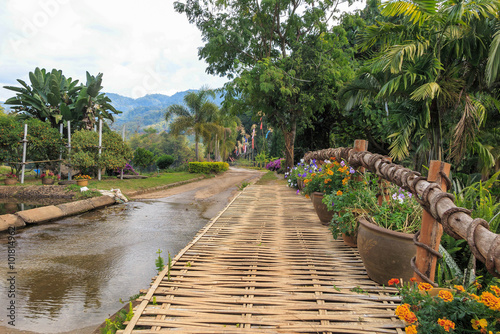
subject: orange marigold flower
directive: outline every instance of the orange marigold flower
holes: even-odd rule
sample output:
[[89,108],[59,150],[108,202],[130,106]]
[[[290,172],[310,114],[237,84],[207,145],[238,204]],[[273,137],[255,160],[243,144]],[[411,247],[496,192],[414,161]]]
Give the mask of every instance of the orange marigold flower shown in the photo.
[[306,193],[305,198],[309,199],[311,197],[307,194]]
[[489,287],[491,288],[490,289],[498,296],[500,296],[500,288],[494,285],[493,285]]
[[417,282],[417,279],[415,277],[411,277],[410,280],[412,282]]
[[476,294],[469,294],[470,297],[473,297],[471,298],[477,301],[480,301],[479,295],[478,297]]
[[316,176],[316,173],[312,173],[311,176],[312,177]]
[[304,179],[303,183],[304,181],[304,185],[305,184],[309,183],[311,180],[312,179]]
[[342,180],[342,184],[345,185],[348,183],[349,179],[350,178],[345,178]]
[[411,324],[415,323],[418,320],[416,316],[410,309],[410,305],[408,304],[403,304],[398,306],[395,312],[395,313],[400,319],[405,321],[406,323]]
[[481,294],[480,301],[478,301],[482,303],[491,309],[494,310],[499,311],[500,309],[500,299],[489,292],[484,292]]
[[475,320],[477,319],[473,319],[471,320],[472,326],[473,328],[477,330],[481,328],[486,328],[488,324],[487,320],[485,319]]
[[418,289],[422,291],[428,291],[432,289],[432,285],[427,283],[420,282],[418,285]]
[[418,333],[415,325],[413,325],[405,327],[405,333],[408,334],[416,334]]
[[439,291],[438,296],[440,298],[446,302],[450,302],[453,301],[454,298],[452,293],[448,291],[444,290],[440,290],[442,291]]
[[444,319],[439,318],[438,321],[437,321],[440,326],[444,328],[446,332],[449,332],[450,329],[455,329],[455,324],[454,322],[450,320]]
[[463,286],[461,285],[454,285],[454,288],[459,291],[461,292],[465,292],[465,290]]
[[329,179],[325,179],[324,183],[326,184],[332,181],[332,180],[328,178]]
[[329,168],[326,173],[331,176],[332,175],[335,173],[331,170]]
[[396,285],[400,283],[400,280],[396,278],[393,278],[389,280],[388,283],[389,286]]
[[336,194],[338,196],[340,196],[344,193],[340,190],[338,190]]

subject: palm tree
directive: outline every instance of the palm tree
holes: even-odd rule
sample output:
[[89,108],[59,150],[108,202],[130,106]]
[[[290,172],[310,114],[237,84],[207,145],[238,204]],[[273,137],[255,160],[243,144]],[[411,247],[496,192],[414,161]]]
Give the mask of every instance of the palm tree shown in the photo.
[[212,122],[209,121],[218,110],[218,107],[213,103],[209,101],[209,97],[215,98],[215,92],[205,87],[203,87],[197,92],[189,92],[184,98],[185,106],[176,104],[169,106],[165,115],[165,120],[168,122],[173,115],[177,116],[170,125],[170,132],[176,136],[182,133],[194,134],[195,138],[195,150],[196,160],[199,161],[199,143],[201,138],[205,136],[212,130],[213,126]]
[[[372,76],[368,77],[364,73],[364,83],[373,88],[380,84],[376,98],[393,101],[404,109],[397,122],[400,126],[392,135],[391,155],[395,158],[402,159],[409,154],[410,137],[418,135],[428,142],[428,159],[443,160],[443,138],[444,128],[443,119],[450,119],[458,110],[460,120],[453,126],[453,140],[451,144],[450,158],[460,159],[468,145],[473,142],[483,118],[485,110],[481,100],[476,93],[485,87],[484,73],[489,48],[493,39],[494,23],[499,7],[498,0],[483,0],[476,2],[461,0],[454,2],[431,0],[398,0],[385,2],[381,10],[383,15],[398,19],[367,27],[363,37],[365,50],[375,45],[380,46],[380,52],[370,62]],[[359,96],[351,92],[351,102],[359,100]],[[384,80],[368,82],[374,78]],[[491,69],[492,76],[496,73]]]

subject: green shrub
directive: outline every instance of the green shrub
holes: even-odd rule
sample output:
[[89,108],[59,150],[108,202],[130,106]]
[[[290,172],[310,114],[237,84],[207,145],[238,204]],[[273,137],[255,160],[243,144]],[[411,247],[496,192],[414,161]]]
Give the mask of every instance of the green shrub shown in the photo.
[[204,173],[202,174],[217,173],[227,171],[229,168],[229,164],[225,162],[190,162],[189,165],[189,172],[194,173]]
[[161,155],[157,160],[156,163],[159,169],[167,169],[174,161],[174,157],[170,155],[164,154],[165,155]]

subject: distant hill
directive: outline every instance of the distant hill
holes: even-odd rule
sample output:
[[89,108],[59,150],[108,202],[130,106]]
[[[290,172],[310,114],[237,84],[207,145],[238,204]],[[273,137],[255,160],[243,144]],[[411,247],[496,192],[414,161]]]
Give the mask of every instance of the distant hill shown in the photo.
[[[184,104],[183,100],[185,95],[190,92],[197,92],[197,90],[186,90],[188,91],[179,92],[171,96],[160,94],[155,94],[147,95],[143,97],[135,99],[123,96],[113,93],[105,93],[112,101],[112,105],[118,110],[123,112],[115,117],[115,121],[110,127],[116,130],[121,130],[124,124],[128,133],[133,132],[138,132],[147,127],[155,127],[160,131],[168,129],[168,125],[164,120],[164,115],[168,106],[175,104]],[[217,96],[214,102],[220,106],[222,99]]]

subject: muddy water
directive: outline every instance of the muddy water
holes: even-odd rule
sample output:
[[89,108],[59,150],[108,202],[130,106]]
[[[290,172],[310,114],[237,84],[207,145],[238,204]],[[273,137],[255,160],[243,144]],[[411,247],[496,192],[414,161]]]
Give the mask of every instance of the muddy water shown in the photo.
[[[90,334],[92,326],[97,326],[122,306],[120,299],[125,300],[147,287],[156,273],[155,266],[156,251],[162,248],[165,259],[168,251],[174,256],[192,240],[198,230],[209,221],[201,216],[203,208],[199,204],[176,200],[175,196],[162,199],[135,201],[47,224],[35,226],[15,231],[15,299],[7,298],[8,282],[7,260],[0,260],[0,333],[18,330],[42,333],[60,333],[86,328]],[[6,307],[12,299],[16,304],[15,327],[9,326]],[[0,234],[0,257],[7,259],[7,234]]]

